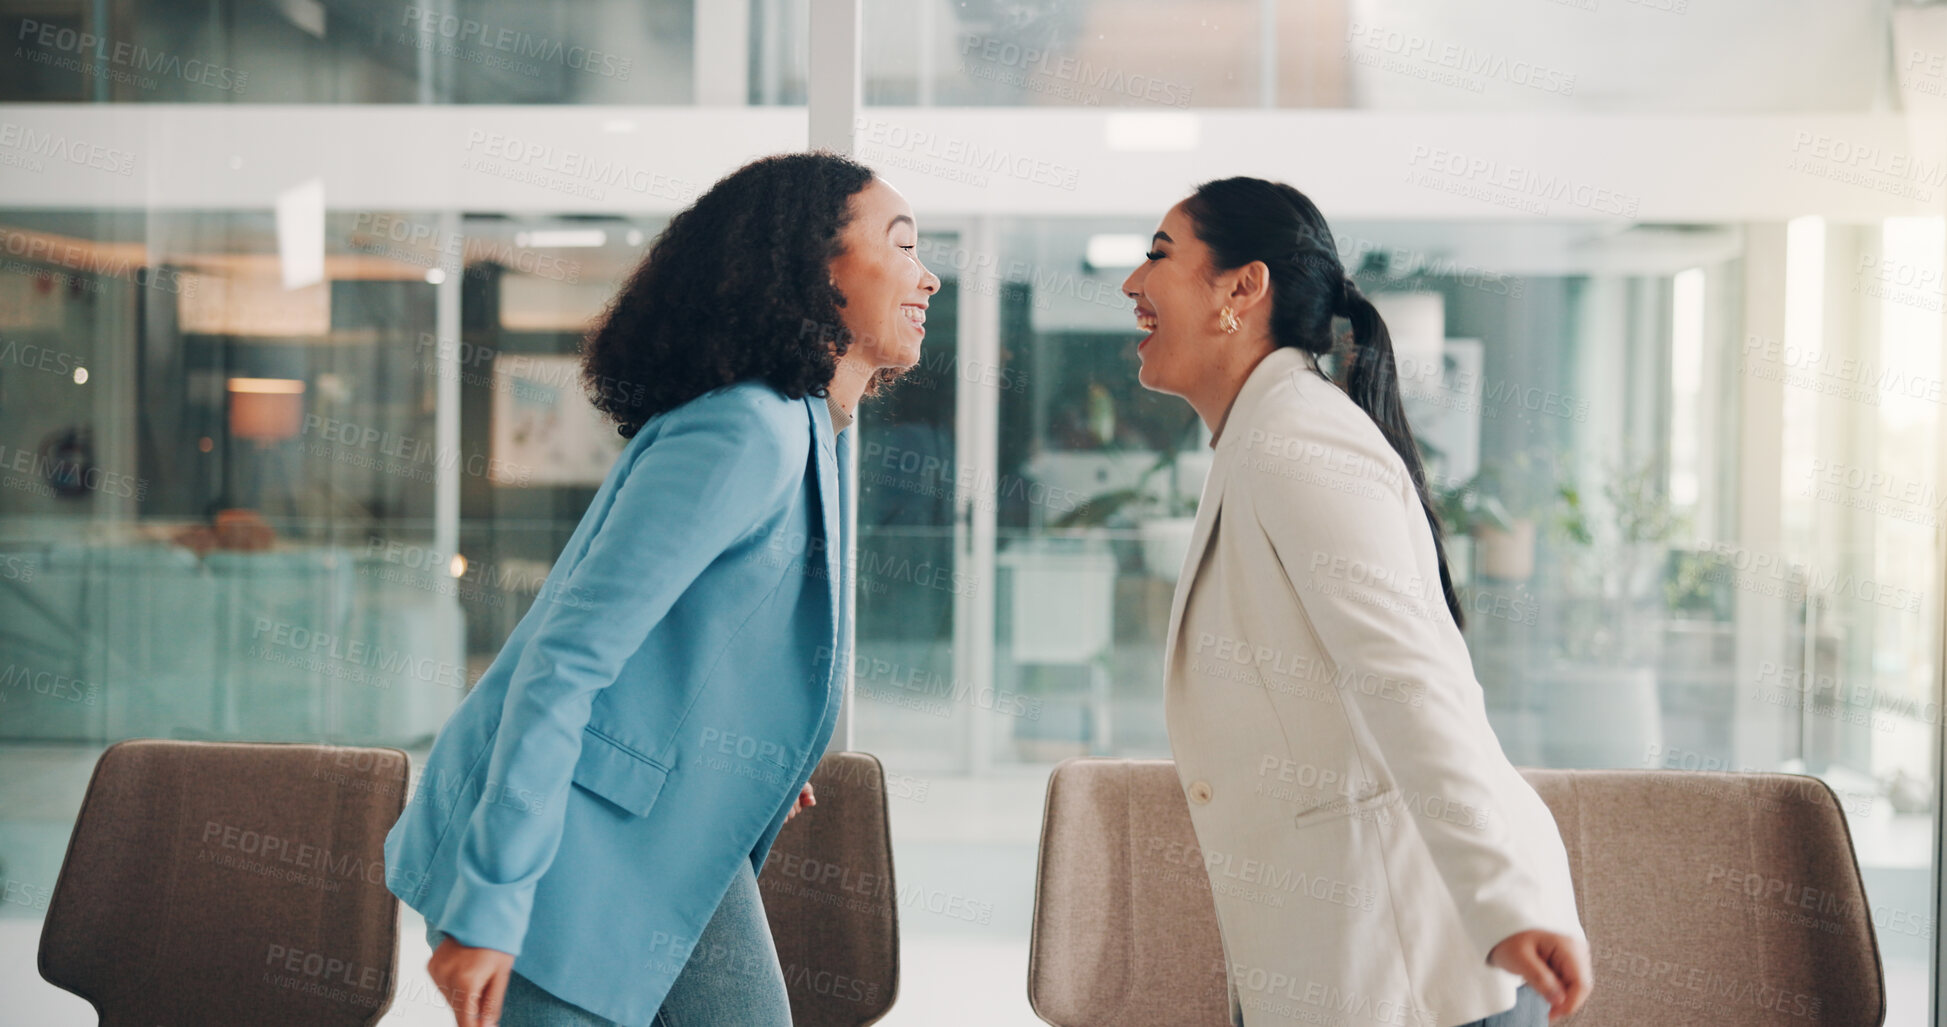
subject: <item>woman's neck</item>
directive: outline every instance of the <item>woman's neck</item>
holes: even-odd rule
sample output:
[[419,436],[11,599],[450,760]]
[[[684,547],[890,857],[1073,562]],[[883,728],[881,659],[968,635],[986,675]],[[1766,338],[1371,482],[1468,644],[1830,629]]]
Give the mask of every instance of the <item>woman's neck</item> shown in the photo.
[[849,414],[855,417],[858,404],[876,369],[867,366],[852,351],[838,358],[836,371],[827,389],[832,400]]
[[1247,350],[1236,351],[1234,357],[1222,361],[1207,380],[1206,386],[1193,395],[1185,396],[1211,433],[1213,446],[1224,427],[1238,395],[1252,372],[1275,349],[1268,341]]

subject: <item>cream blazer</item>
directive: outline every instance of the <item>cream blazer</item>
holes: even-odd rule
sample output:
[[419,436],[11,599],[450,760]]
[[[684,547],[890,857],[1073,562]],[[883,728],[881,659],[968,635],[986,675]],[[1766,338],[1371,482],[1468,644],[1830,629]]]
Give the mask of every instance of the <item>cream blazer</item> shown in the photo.
[[1166,713],[1176,765],[1209,876],[1224,942],[1234,1018],[1247,1025],[1346,1023],[1350,1027],[1454,1027],[1512,1008],[1519,979],[1486,963],[1491,947],[1518,931],[1538,927],[1582,938],[1565,849],[1550,811],[1505,757],[1490,727],[1465,643],[1443,602],[1431,530],[1402,461],[1370,418],[1300,351],[1277,349],[1252,370],[1222,427],[1172,608],[1166,651]]

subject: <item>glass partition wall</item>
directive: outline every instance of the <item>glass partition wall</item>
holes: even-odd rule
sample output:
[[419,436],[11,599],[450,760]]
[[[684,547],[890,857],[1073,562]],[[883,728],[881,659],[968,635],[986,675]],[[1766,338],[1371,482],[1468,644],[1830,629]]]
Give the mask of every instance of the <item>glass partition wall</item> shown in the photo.
[[[903,951],[896,1024],[1034,1024],[1023,989],[1042,794],[1053,763],[1078,754],[1164,758],[1161,637],[1211,451],[1188,405],[1137,385],[1132,306],[1117,290],[1166,208],[1208,178],[1256,173],[1306,190],[1332,222],[1340,257],[1392,326],[1409,416],[1428,464],[1491,721],[1521,766],[1782,770],[1819,776],[1840,796],[1868,887],[1871,916],[1887,967],[1891,1025],[1932,1023],[1941,676],[1942,300],[1947,297],[1947,24],[1938,5],[1837,4],[1495,3],[1460,12],[1433,0],[1066,0],[1013,4],[864,1],[850,148],[911,199],[923,228],[919,256],[942,277],[920,366],[860,411],[856,656],[841,743],[877,754],[888,770]],[[1,1023],[87,1024],[92,1013],[33,972],[38,929],[90,768],[104,746],[131,736],[398,745],[417,757],[525,610],[620,445],[581,396],[573,362],[581,334],[674,212],[745,159],[808,145],[807,116],[848,107],[816,90],[811,22],[826,5],[231,2],[210,5],[38,4],[0,8],[16,52],[0,66],[0,928]],[[442,1023],[417,929],[404,929],[395,1023]]]

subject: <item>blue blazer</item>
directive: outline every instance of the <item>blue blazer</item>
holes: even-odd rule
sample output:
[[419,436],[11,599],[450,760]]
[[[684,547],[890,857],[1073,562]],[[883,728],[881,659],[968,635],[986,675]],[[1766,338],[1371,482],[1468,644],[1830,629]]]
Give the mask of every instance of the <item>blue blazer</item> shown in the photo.
[[650,1022],[743,859],[757,870],[832,735],[841,700],[850,566],[838,546],[851,433],[836,441],[823,399],[792,400],[761,383],[747,382],[714,391],[647,422],[614,464],[526,615],[436,738],[410,801],[384,843],[388,889],[463,944],[516,954],[515,970],[565,1000],[621,1023]]

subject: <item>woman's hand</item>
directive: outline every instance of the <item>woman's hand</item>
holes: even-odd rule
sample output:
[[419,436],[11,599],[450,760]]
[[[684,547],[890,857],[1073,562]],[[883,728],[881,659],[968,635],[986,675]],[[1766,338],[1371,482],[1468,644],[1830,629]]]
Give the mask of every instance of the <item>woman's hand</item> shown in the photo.
[[440,993],[446,998],[455,1013],[457,1027],[496,1027],[515,956],[497,950],[465,946],[449,936],[443,939],[427,964],[428,971]]
[[1575,1013],[1586,1000],[1593,983],[1587,946],[1582,940],[1542,930],[1528,930],[1511,935],[1495,946],[1487,959],[1490,964],[1522,977],[1532,989],[1550,1002],[1550,1022]]
[[806,783],[801,790],[797,800],[787,815],[786,822],[803,810],[816,804],[811,783]]

